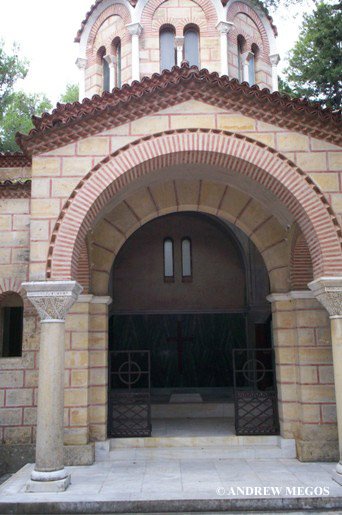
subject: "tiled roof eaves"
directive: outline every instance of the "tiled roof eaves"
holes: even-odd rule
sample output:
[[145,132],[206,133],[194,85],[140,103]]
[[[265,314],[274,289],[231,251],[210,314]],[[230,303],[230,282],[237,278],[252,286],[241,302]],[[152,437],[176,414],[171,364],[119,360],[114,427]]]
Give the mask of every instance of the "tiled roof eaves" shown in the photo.
[[314,136],[337,144],[341,143],[341,112],[334,112],[330,109],[323,109],[317,104],[300,99],[292,99],[287,95],[283,95],[278,92],[271,93],[268,89],[261,89],[256,85],[251,87],[246,83],[240,83],[235,79],[202,70],[187,65],[143,78],[140,82],[136,81],[130,85],[126,84],[120,89],[115,89],[110,93],[105,92],[101,95],[96,95],[91,99],[84,99],[82,103],[60,104],[50,113],[45,113],[40,117],[32,117],[35,128],[30,131],[29,135],[17,134],[17,142],[26,154],[41,153],[108,129],[116,125],[120,125],[190,99],[196,99],[224,109],[235,109],[248,116],[257,117],[262,121]]
[[[89,19],[98,6],[104,0],[96,0],[94,4],[90,8],[86,14],[84,19],[81,23],[81,26],[76,35],[73,42],[79,43],[81,39],[82,34]],[[275,36],[278,36],[278,32],[276,27],[273,22],[273,18],[269,14],[267,9],[260,0],[258,0],[256,3],[265,13],[266,16],[269,21]],[[129,0],[130,4],[135,7],[137,3],[137,0]],[[228,4],[229,0],[221,0],[224,7]]]
[[14,168],[27,167],[31,167],[32,163],[31,157],[19,152],[11,153],[10,151],[5,153],[0,153],[0,168]]
[[0,180],[0,188],[8,188],[13,189],[26,188],[30,188],[32,182],[31,178],[18,178],[14,179],[10,179]]

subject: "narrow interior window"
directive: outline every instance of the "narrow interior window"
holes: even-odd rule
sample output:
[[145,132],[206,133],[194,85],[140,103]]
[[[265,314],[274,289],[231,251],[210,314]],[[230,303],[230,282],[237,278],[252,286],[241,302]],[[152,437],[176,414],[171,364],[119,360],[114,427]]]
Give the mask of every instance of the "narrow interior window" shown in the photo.
[[195,66],[199,67],[199,33],[197,29],[192,27],[185,30],[184,35],[184,58],[188,62],[190,66]]
[[115,83],[116,87],[120,88],[122,84],[122,79],[121,75],[122,67],[121,44],[121,40],[117,40],[114,45],[116,60],[116,78]]
[[160,69],[162,72],[165,68],[169,70],[175,65],[176,61],[175,38],[175,30],[171,27],[164,27],[160,32]]
[[182,277],[185,278],[191,278],[192,276],[192,255],[191,242],[190,238],[184,238],[182,241]]
[[20,295],[14,293],[10,293],[4,296],[0,302],[0,357],[20,357],[22,354],[23,319],[23,304]]
[[167,278],[173,278],[174,276],[174,257],[173,240],[170,238],[166,238],[164,241],[164,277]]
[[108,62],[103,58],[102,63],[103,61],[103,91],[110,91],[110,71]]
[[242,55],[244,51],[244,39],[242,36],[238,36],[237,40],[238,58],[238,79],[241,83],[244,79],[243,70],[243,64]]
[[250,56],[248,64],[249,83],[251,86],[255,84],[255,59],[254,54]]

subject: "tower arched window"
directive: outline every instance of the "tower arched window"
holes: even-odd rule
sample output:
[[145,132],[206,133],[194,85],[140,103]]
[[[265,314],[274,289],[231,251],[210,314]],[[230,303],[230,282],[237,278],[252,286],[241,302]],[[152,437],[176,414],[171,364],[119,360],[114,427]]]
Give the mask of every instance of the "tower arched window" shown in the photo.
[[183,280],[191,280],[192,278],[192,246],[191,239],[187,237],[186,237],[184,238],[183,238],[181,243],[182,259],[182,276]]
[[110,69],[108,60],[106,58],[106,49],[103,45],[102,47],[100,47],[97,53],[98,61],[101,66],[102,64],[102,90],[105,91],[110,91]]
[[0,296],[0,357],[20,357],[22,353],[23,323],[23,302],[21,297],[18,293],[10,292]]
[[244,79],[244,69],[243,54],[245,51],[246,42],[243,36],[239,35],[237,39],[237,43],[238,63],[238,79],[241,83]]
[[164,279],[166,282],[175,280],[174,279],[174,243],[172,238],[165,238],[164,241]]
[[113,48],[115,60],[115,86],[119,88],[121,87],[122,83],[122,55],[121,42],[120,38],[115,38],[114,42],[113,43]]
[[254,43],[251,48],[251,52],[249,56],[248,65],[249,84],[252,86],[256,83],[256,61],[258,53],[258,46]]
[[188,62],[190,66],[195,66],[199,67],[200,63],[199,62],[199,31],[197,27],[193,26],[185,27],[184,34],[184,58]]
[[165,26],[160,31],[160,70],[162,71],[166,69],[170,70],[176,63],[175,35],[175,29],[171,26]]

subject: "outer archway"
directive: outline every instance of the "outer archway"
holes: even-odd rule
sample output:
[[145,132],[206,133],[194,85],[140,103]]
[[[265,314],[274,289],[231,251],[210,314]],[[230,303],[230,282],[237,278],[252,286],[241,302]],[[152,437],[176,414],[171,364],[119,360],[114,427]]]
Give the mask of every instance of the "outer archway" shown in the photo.
[[56,225],[51,241],[47,266],[47,277],[54,279],[67,279],[75,276],[80,248],[87,232],[108,202],[126,186],[138,178],[159,169],[174,165],[199,164],[210,166],[217,166],[224,170],[229,170],[236,176],[241,178],[246,177],[270,192],[287,208],[299,225],[308,244],[313,264],[314,276],[342,274],[340,231],[338,223],[322,194],[310,178],[293,163],[263,144],[237,134],[213,130],[180,130],[167,132],[144,138],[123,148],[106,158],[84,177],[67,202]]

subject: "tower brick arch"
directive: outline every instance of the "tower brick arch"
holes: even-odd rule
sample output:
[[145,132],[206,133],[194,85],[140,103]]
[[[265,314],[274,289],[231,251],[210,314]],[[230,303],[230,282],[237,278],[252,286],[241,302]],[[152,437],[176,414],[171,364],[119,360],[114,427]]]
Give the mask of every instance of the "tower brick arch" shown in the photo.
[[312,260],[314,276],[342,274],[341,240],[340,227],[327,201],[312,180],[293,163],[280,154],[268,147],[247,137],[223,131],[194,129],[188,130],[168,131],[144,138],[126,146],[107,157],[85,176],[75,189],[63,208],[52,235],[47,264],[47,277],[56,280],[76,277],[78,259],[86,234],[100,216],[101,212],[122,189],[138,179],[154,171],[163,169],[168,166],[191,164],[199,164],[218,167],[233,172],[236,177],[247,177],[273,194],[285,206],[299,226],[307,242]]

